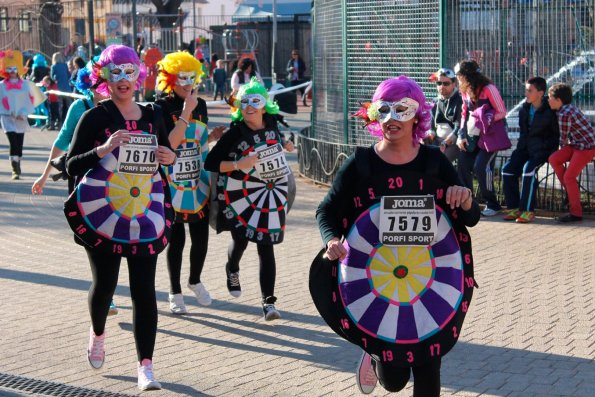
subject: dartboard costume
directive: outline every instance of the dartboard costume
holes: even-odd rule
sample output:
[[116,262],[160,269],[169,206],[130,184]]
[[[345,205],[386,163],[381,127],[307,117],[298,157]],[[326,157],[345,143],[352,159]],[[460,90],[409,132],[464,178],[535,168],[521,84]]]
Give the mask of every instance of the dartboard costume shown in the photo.
[[[168,243],[174,214],[169,193],[159,166],[151,173],[120,172],[125,168],[120,168],[118,159],[123,146],[115,149],[102,158],[97,155],[97,147],[105,143],[111,134],[120,129],[127,129],[138,139],[169,147],[166,133],[157,111],[142,106],[142,119],[135,121],[125,121],[112,101],[108,100],[87,112],[77,129],[67,160],[68,173],[72,175],[85,175],[77,181],[77,186],[65,203],[64,210],[71,229],[75,232],[76,241],[94,250],[124,256],[152,256],[158,254]],[[136,170],[142,168],[142,153],[135,153],[125,167]],[[155,156],[147,152],[144,157]]]
[[[295,197],[295,181],[292,174],[262,179],[256,167],[249,170],[237,170],[219,174],[215,182],[215,195],[212,200],[218,205],[216,219],[212,219],[218,233],[229,229],[235,237],[246,239],[257,244],[270,245],[282,243],[284,234],[286,216]],[[251,131],[244,122],[234,122],[208,156],[205,168],[213,172],[218,172],[221,161],[236,161],[252,153],[267,149],[282,151],[282,139],[273,117],[267,114],[265,118],[265,128],[258,131]]]
[[[476,202],[468,212],[461,209],[452,210],[445,203],[446,187],[459,184],[456,173],[446,158],[437,149],[421,146],[417,157],[406,165],[391,165],[382,161],[372,148],[361,149],[344,164],[333,187],[316,212],[325,245],[333,237],[345,236],[344,246],[348,253],[341,261],[327,261],[322,256],[324,249],[312,264],[310,276],[310,290],[317,308],[330,327],[342,337],[359,346],[382,364],[397,367],[418,367],[441,358],[454,346],[460,334],[463,320],[470,304],[474,285],[471,240],[465,226],[473,226],[480,217]],[[381,200],[382,196],[432,198],[437,228],[433,239],[426,245],[391,245],[382,243],[379,236]]]
[[[208,152],[208,122],[206,102],[198,97],[198,103],[192,114],[192,119],[186,129],[184,138],[175,150],[178,158],[176,164],[164,168],[172,200],[172,204],[176,213],[175,222],[187,222],[208,221],[208,205],[210,190],[210,179],[209,172],[204,169],[204,165]],[[183,109],[184,100],[175,94],[155,102],[163,108],[164,115],[171,115],[165,118],[166,131],[172,131]]]

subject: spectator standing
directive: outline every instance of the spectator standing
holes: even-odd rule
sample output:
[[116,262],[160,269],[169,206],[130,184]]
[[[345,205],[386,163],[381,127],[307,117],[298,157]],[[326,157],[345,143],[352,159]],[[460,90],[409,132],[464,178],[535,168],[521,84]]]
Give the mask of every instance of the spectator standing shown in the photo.
[[458,169],[459,177],[466,187],[473,189],[472,171],[478,181],[481,196],[486,201],[486,208],[480,213],[484,216],[494,216],[502,209],[494,192],[493,173],[497,152],[511,147],[511,143],[507,135],[507,131],[505,122],[506,108],[498,90],[488,77],[483,75],[477,62],[471,60],[461,62],[455,69],[463,102],[461,116],[462,124],[457,141],[460,151]]
[[[57,130],[59,122],[59,97],[55,94],[47,94],[48,99],[49,117],[48,130]],[[43,78],[43,84],[47,91],[56,90],[58,89],[57,83],[48,76]]]
[[[52,57],[52,65],[50,69],[50,78],[57,83],[58,90],[64,92],[71,92],[71,88],[69,83],[70,79],[70,75],[68,67],[64,61],[64,56],[59,52],[55,52]],[[68,109],[71,103],[71,99],[66,96],[60,96],[60,125],[64,122]]]
[[214,100],[217,100],[218,94],[220,94],[222,100],[224,99],[225,89],[227,77],[227,74],[224,68],[224,64],[222,60],[217,60],[216,67],[213,72],[213,76],[212,78],[214,86]]
[[241,86],[250,82],[252,77],[256,77],[259,83],[264,87],[264,83],[260,75],[256,70],[256,66],[254,61],[248,58],[244,58],[238,62],[238,69],[232,74],[231,80],[232,96],[236,94]]
[[42,54],[36,54],[33,58],[32,69],[30,72],[31,80],[36,83],[41,83],[44,77],[48,76],[50,71],[48,64],[45,58]]
[[551,108],[557,112],[560,135],[560,148],[549,157],[549,162],[567,193],[570,209],[569,213],[557,218],[557,221],[564,223],[582,221],[582,209],[580,201],[580,192],[577,179],[581,172],[595,157],[595,133],[587,118],[576,106],[572,105],[572,89],[569,85],[560,83],[552,86],[548,92],[549,96],[548,101]]
[[[550,107],[546,96],[547,86],[546,80],[540,76],[528,79],[525,85],[525,93],[526,99],[519,113],[520,136],[516,147],[509,160],[502,168],[503,187],[508,213],[504,216],[505,220],[515,221],[519,223],[529,223],[535,218],[534,212],[538,181],[536,177],[537,170],[546,162],[548,158],[558,147],[559,131],[556,114]],[[519,193],[519,176],[521,180],[521,189]]]
[[[291,53],[291,57],[288,62],[286,67],[287,75],[287,81],[289,82],[289,86],[292,87],[299,85],[303,83],[304,75],[306,68],[305,63],[300,56],[298,49],[294,49]],[[302,101],[304,106],[307,106],[305,92],[305,86],[299,89],[302,94]]]
[[459,150],[456,144],[457,135],[460,128],[462,104],[462,98],[456,86],[456,76],[453,70],[446,68],[442,68],[432,75],[432,78],[435,82],[438,93],[432,112],[431,128],[426,142],[432,145],[441,147],[439,148],[446,156],[451,163],[458,158]]

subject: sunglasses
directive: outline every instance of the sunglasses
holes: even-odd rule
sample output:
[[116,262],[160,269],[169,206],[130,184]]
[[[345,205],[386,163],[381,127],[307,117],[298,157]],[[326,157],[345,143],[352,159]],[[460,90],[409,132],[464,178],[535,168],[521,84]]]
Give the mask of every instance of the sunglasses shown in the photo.
[[448,82],[436,81],[436,86],[444,86],[446,87],[451,85],[452,83],[453,82]]

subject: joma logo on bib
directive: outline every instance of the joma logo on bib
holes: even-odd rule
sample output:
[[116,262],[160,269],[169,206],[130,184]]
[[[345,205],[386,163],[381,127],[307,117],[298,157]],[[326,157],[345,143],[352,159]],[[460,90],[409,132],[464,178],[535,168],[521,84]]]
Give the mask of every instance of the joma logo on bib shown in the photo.
[[411,198],[405,197],[399,198],[389,197],[385,197],[383,204],[384,204],[384,209],[428,209],[433,208],[433,201],[425,197],[419,197]]

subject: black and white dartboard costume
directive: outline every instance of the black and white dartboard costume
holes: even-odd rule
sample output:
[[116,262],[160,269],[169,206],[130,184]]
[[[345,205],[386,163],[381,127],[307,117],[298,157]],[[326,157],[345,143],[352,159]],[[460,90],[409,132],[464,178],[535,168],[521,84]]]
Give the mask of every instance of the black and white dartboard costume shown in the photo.
[[[313,262],[310,273],[310,291],[317,309],[328,324],[337,334],[360,347],[384,364],[399,367],[421,366],[446,354],[455,344],[461,332],[463,321],[470,304],[474,286],[473,263],[470,235],[465,227],[474,225],[480,217],[476,202],[469,211],[453,210],[445,203],[446,188],[451,185],[460,185],[456,173],[446,158],[435,148],[421,146],[418,156],[412,162],[402,165],[390,165],[379,158],[373,147],[358,150],[342,167],[333,186],[317,211],[317,216],[325,244],[333,237],[344,237],[344,246],[348,253],[344,259],[337,261],[324,260],[324,249]],[[425,206],[425,214],[432,214],[433,232],[429,238],[423,227],[402,232],[384,235],[379,232],[383,196],[395,203]],[[392,217],[403,224],[420,221],[426,216]],[[419,239],[424,241],[422,245],[409,245],[408,239]],[[391,239],[402,241],[397,246],[387,241]]]

